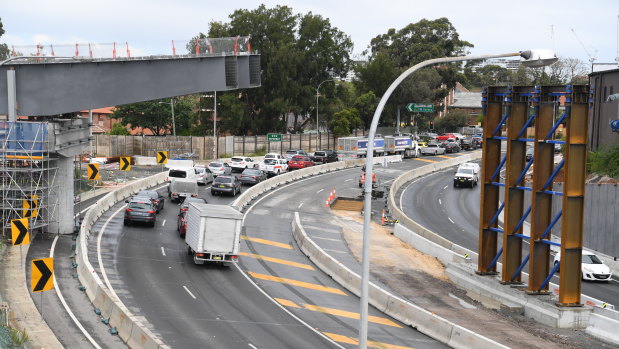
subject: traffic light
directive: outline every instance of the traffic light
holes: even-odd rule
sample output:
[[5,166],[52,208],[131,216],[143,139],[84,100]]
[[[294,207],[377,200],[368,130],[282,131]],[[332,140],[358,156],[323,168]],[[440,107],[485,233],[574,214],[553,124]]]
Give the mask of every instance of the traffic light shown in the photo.
[[434,129],[434,123],[432,119],[430,122],[429,120],[429,123],[430,129]]

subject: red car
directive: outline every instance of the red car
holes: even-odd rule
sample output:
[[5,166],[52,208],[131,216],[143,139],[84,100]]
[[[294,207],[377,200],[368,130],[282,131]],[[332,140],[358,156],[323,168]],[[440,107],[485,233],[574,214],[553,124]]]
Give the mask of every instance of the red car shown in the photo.
[[442,141],[452,139],[455,141],[457,137],[454,134],[450,133],[444,133],[440,135],[437,138],[438,141]]
[[313,166],[315,165],[313,161],[307,156],[301,155],[295,155],[289,160],[288,164],[289,170],[296,169],[300,169],[308,167]]
[[181,211],[178,216],[177,229],[179,233],[180,237],[184,237],[186,233],[187,225],[187,219],[186,214],[187,216],[187,211]]

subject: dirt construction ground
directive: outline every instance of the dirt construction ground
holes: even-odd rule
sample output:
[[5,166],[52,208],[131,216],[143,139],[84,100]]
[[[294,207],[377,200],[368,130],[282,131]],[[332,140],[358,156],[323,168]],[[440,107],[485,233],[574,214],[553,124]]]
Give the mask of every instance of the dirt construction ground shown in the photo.
[[[487,308],[467,295],[465,291],[458,288],[448,280],[444,267],[437,259],[419,252],[392,235],[393,227],[385,226],[372,222],[372,232],[370,249],[372,277],[387,285],[390,289],[404,298],[448,320],[512,348],[609,348],[613,347],[585,334],[584,330],[556,329],[539,324],[520,315]],[[360,212],[342,211],[333,211],[336,221],[343,229],[345,240],[357,260],[361,259],[363,221]]]

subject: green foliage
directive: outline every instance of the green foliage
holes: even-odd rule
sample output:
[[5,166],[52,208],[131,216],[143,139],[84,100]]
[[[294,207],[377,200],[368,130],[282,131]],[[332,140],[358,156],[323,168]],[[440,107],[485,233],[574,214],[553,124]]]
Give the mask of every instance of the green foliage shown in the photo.
[[331,123],[331,129],[333,133],[336,137],[346,136],[351,134],[353,130],[358,128],[362,125],[362,121],[356,108],[348,108],[334,114],[333,119]]
[[9,328],[9,333],[11,341],[18,347],[16,348],[25,348],[27,341],[28,343],[29,337],[27,333],[26,330],[27,329],[21,330],[13,328]]
[[455,111],[450,111],[443,117],[435,121],[435,129],[439,132],[457,132],[459,128],[463,127],[469,124],[469,121],[471,117],[467,112],[457,110]]
[[[138,127],[145,129],[150,129],[154,135],[161,135],[172,132],[172,112],[169,98],[163,100],[158,100],[135,103],[116,107],[111,117],[115,119],[122,119],[120,123],[124,126],[130,125],[132,129]],[[174,101],[174,105],[175,121],[177,132],[192,128],[193,121],[192,102],[187,98],[181,98]]]
[[471,67],[465,67],[464,72],[467,82],[466,86],[470,88],[480,87],[494,85],[506,85],[511,82],[512,74],[508,69],[495,65],[488,65],[481,67],[474,72]]
[[[8,48],[7,44],[0,44],[0,60],[4,60],[8,58],[9,58],[9,54],[10,52]],[[0,38],[5,32],[4,28],[3,30],[3,25],[0,17]]]
[[266,147],[261,147],[263,148],[258,148],[254,153],[250,153],[248,156],[252,157],[256,157],[263,156],[267,154],[267,150]]
[[603,147],[594,152],[590,152],[589,154],[587,166],[588,172],[619,179],[619,146],[615,146],[613,147]]
[[379,99],[372,90],[361,95],[355,100],[354,104],[354,108],[358,111],[362,124],[366,130],[368,129],[379,101]]
[[234,156],[233,154],[225,153],[221,154],[219,154],[219,158],[230,158]]
[[108,134],[111,135],[130,135],[130,133],[126,128],[125,126],[124,126],[120,123],[114,123]]

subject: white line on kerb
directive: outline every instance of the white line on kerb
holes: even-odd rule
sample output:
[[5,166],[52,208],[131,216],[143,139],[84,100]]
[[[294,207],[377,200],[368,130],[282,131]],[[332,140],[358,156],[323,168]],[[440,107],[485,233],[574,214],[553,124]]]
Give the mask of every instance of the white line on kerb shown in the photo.
[[186,291],[192,298],[197,299],[189,290],[186,286],[183,286],[183,287]]
[[455,223],[449,216],[448,219],[451,223],[455,224]]
[[162,226],[165,226],[166,220],[165,218],[162,223]]
[[163,245],[161,248],[162,255],[165,256],[166,256],[166,254]]
[[321,189],[317,191],[316,194],[317,194],[323,191],[325,189]]

